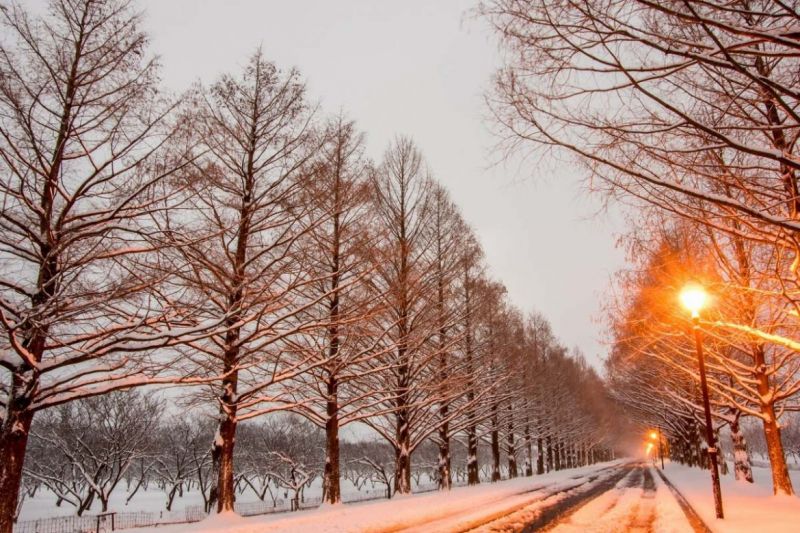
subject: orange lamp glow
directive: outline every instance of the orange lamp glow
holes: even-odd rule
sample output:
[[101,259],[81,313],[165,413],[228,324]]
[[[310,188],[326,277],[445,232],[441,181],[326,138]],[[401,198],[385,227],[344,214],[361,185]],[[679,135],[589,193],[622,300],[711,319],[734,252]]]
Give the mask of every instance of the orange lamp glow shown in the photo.
[[693,317],[698,317],[701,309],[705,306],[708,297],[707,294],[702,286],[695,284],[691,284],[684,287],[680,294],[680,300],[683,307],[690,311]]

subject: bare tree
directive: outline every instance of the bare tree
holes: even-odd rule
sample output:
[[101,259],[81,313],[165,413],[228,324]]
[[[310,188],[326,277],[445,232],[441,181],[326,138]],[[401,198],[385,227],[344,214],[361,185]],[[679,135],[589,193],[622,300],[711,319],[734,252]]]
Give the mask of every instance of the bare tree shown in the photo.
[[381,381],[389,383],[390,391],[381,407],[391,410],[390,414],[365,421],[394,447],[396,461],[394,481],[396,493],[406,494],[411,492],[411,452],[424,439],[422,427],[413,427],[416,420],[431,403],[430,389],[423,385],[433,356],[425,347],[433,332],[431,325],[431,279],[429,268],[427,225],[430,219],[432,181],[428,174],[421,154],[409,138],[397,138],[387,151],[383,162],[375,172],[373,192],[379,227],[387,235],[375,254],[376,285],[381,294],[386,294],[388,309],[382,321],[393,330],[388,337],[390,351],[386,358],[388,370],[379,374],[366,387],[372,387]]
[[60,498],[75,506],[78,515],[89,509],[96,497],[100,502],[102,512],[108,511],[109,496],[139,460],[154,457],[153,439],[164,404],[158,399],[133,391],[124,391],[68,403],[50,411],[36,422],[32,430],[32,447],[42,449],[26,469],[26,475],[38,480],[53,491]]
[[[156,444],[157,450],[153,474],[166,495],[166,510],[170,511],[176,496],[181,497],[191,481],[197,474],[198,465],[194,461],[197,444],[201,440],[198,436],[198,421],[175,417],[167,421],[159,430]],[[204,452],[208,447],[204,441],[202,445]]]
[[192,190],[191,207],[196,217],[197,234],[203,236],[181,244],[180,250],[191,267],[182,272],[183,282],[194,298],[201,297],[205,302],[203,313],[211,320],[224,321],[225,332],[185,347],[186,367],[209,378],[219,376],[204,399],[211,399],[219,406],[219,427],[211,448],[217,483],[210,496],[220,512],[234,510],[234,450],[237,422],[284,407],[290,393],[276,385],[284,384],[316,363],[318,358],[293,351],[286,343],[287,338],[302,331],[305,325],[298,316],[312,303],[303,298],[299,289],[310,282],[295,255],[298,240],[308,228],[302,221],[309,208],[301,202],[302,187],[315,146],[319,143],[310,127],[314,109],[305,102],[305,88],[297,71],[283,72],[257,50],[238,77],[224,74],[211,88],[196,95],[196,112],[188,117],[198,134],[202,155],[183,179]]
[[162,238],[151,218],[169,204],[170,192],[162,187],[165,178],[188,162],[180,153],[165,150],[174,130],[167,120],[173,106],[158,93],[156,62],[147,55],[147,38],[139,29],[140,20],[127,1],[53,0],[44,18],[32,18],[17,4],[2,7],[0,14],[4,37],[0,50],[0,224],[0,321],[2,325],[0,457],[0,532],[11,532],[30,426],[37,411],[86,396],[151,382],[164,357],[133,356],[172,343],[196,330],[186,310],[174,303],[174,293],[157,291],[164,277],[153,272]]
[[375,400],[381,389],[365,390],[352,386],[352,382],[380,369],[368,364],[379,353],[381,340],[385,333],[376,328],[373,319],[382,307],[383,299],[369,289],[369,279],[374,274],[370,255],[379,238],[371,224],[372,218],[369,175],[370,165],[363,153],[363,135],[357,131],[355,124],[339,116],[328,124],[324,137],[326,141],[313,165],[312,176],[304,186],[302,195],[304,204],[309,205],[309,230],[300,242],[303,267],[315,282],[306,286],[303,291],[307,299],[318,303],[304,311],[308,321],[318,323],[320,327],[292,339],[292,348],[319,364],[296,378],[298,393],[296,411],[326,430],[326,455],[323,485],[323,500],[334,505],[341,502],[339,444],[339,429],[366,416],[362,408]]

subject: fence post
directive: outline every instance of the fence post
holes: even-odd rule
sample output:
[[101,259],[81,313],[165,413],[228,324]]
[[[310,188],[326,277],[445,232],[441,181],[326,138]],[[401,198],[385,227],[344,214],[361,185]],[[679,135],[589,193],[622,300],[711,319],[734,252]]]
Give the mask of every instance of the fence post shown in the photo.
[[97,515],[96,520],[96,533],[100,533],[100,519],[101,515]]

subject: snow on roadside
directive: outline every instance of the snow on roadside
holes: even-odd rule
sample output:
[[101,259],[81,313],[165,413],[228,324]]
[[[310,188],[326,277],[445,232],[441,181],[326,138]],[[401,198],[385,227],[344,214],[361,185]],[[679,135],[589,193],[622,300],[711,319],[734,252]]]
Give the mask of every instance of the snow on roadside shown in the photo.
[[732,475],[722,476],[722,495],[725,518],[721,520],[715,519],[710,475],[709,471],[688,467],[670,462],[666,467],[665,475],[689,502],[709,528],[716,533],[751,533],[755,531],[768,531],[772,533],[792,533],[800,531],[800,498],[793,496],[773,496],[770,482],[751,484],[735,481]]
[[459,517],[496,512],[510,501],[523,498],[525,493],[545,489],[549,492],[578,484],[579,479],[621,463],[616,461],[582,468],[549,473],[541,476],[519,478],[498,483],[456,488],[448,492],[436,492],[389,500],[324,507],[319,509],[280,515],[267,515],[243,518],[236,515],[213,517],[197,523],[137,529],[135,533],[254,533],[308,531],[337,533],[355,531],[388,531],[422,526],[427,531],[435,531],[423,526],[438,521],[447,522],[448,517]]
[[656,485],[655,502],[655,516],[652,527],[654,533],[690,533],[694,531],[679,503],[669,488],[661,479],[658,475],[654,473],[654,480]]

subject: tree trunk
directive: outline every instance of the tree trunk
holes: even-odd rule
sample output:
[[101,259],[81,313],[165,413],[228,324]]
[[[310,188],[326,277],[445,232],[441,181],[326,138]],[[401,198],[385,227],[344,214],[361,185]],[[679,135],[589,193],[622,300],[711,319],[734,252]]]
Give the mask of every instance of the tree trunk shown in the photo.
[[0,490],[0,533],[12,533],[14,521],[16,516],[23,466],[30,429],[34,414],[26,409],[21,411],[15,411],[13,401],[5,418],[0,436]]
[[[774,403],[770,401],[762,401],[761,406],[762,420],[771,468],[774,494],[794,495],[793,488],[786,463],[778,422],[775,414]],[[766,372],[766,362],[763,345],[756,345],[753,350],[754,360],[756,370],[755,375],[758,382],[758,390],[760,398],[766,398],[771,396],[769,377]]]
[[775,417],[774,408],[772,404],[762,404],[762,419],[767,447],[771,468],[774,494],[778,494],[793,495],[794,493],[785,458],[782,441],[781,440],[780,428]]
[[[39,374],[25,364],[11,375],[11,386],[6,399],[7,404],[0,428],[0,533],[12,533],[14,523],[16,519],[23,468],[29,436],[34,414],[29,408],[39,385]],[[43,305],[53,297],[53,292],[57,290],[54,281],[58,271],[55,257],[50,255],[40,268],[38,285],[39,289],[33,298],[34,305]],[[23,345],[37,362],[41,362],[44,354],[45,342],[49,329],[45,326],[40,328],[34,328],[27,332],[23,340]],[[50,246],[42,246],[42,253],[46,255],[50,254]]]
[[[438,472],[439,478],[438,480],[440,489],[449,490],[452,486],[451,463],[450,451],[449,432],[448,424],[444,423],[439,430],[439,436],[440,440],[439,445]],[[447,413],[447,405],[442,405],[442,417],[446,419]]]
[[499,436],[497,414],[497,406],[495,405],[493,409],[494,413],[492,417],[491,445],[492,455],[492,463],[491,482],[501,481],[500,464],[500,453]]
[[478,460],[477,456],[478,450],[477,429],[474,425],[469,425],[467,432],[467,475],[468,485],[476,485],[480,483],[479,476]]
[[532,464],[533,460],[532,455],[533,454],[532,447],[532,439],[530,431],[530,425],[526,418],[526,423],[524,429],[524,436],[526,456],[525,461],[525,476],[533,476]]
[[411,475],[410,456],[406,449],[401,446],[396,453],[394,488],[394,493],[403,495],[407,494],[411,494]]
[[166,509],[167,511],[171,511],[171,510],[178,488],[177,484],[176,486],[175,484],[168,494],[167,498]]
[[338,411],[338,384],[335,378],[331,378],[328,383],[326,434],[326,455],[323,478],[323,501],[332,504],[337,504],[341,502],[340,478],[339,428]]
[[[212,460],[215,466],[216,474],[216,485],[209,500],[209,507],[216,503],[217,512],[234,511],[235,491],[233,462],[237,421],[236,417],[237,407],[235,400],[238,381],[238,371],[229,371],[222,384],[222,393],[220,397],[220,421],[212,448]],[[226,333],[227,346],[232,347],[226,350],[226,371],[233,367],[238,350],[234,345],[239,333],[237,329]]]
[[537,438],[537,474],[541,475],[545,473],[544,468],[544,444],[543,439],[541,436]]
[[398,447],[396,450],[395,475],[395,494],[411,494],[411,469],[410,446],[410,435],[408,421],[407,406],[398,411],[397,416],[397,439]]
[[516,459],[516,449],[513,418],[513,410],[511,405],[508,406],[509,416],[507,442],[507,456],[508,462],[509,480],[518,477],[518,473]]
[[80,502],[76,512],[77,516],[82,516],[84,512],[90,509],[92,505],[93,501],[95,497],[95,492],[91,491],[84,500]]
[[730,428],[733,445],[734,467],[735,479],[738,481],[746,481],[753,484],[753,476],[745,438],[739,426],[739,418],[737,415],[735,419],[731,424]]
[[235,418],[235,407],[230,411],[223,414],[218,430],[218,435],[215,444],[219,464],[216,494],[217,512],[233,511],[235,499],[233,455],[234,457],[235,435],[237,422]]
[[555,458],[555,470],[559,472],[562,468],[561,455],[562,447],[561,449],[561,445],[558,441],[555,446],[554,454]]
[[328,311],[330,322],[328,329],[328,355],[333,365],[329,370],[326,404],[326,458],[323,476],[323,501],[332,504],[341,503],[340,472],[338,384],[336,372],[341,342],[339,331],[340,319],[340,259],[342,235],[341,225],[342,203],[342,143],[337,141],[335,182],[333,188],[334,200],[331,273],[331,297]]

